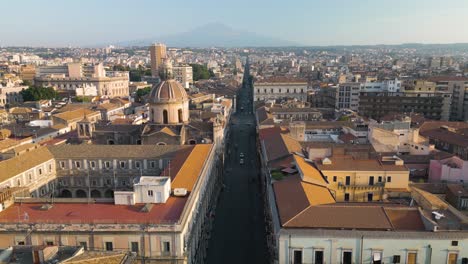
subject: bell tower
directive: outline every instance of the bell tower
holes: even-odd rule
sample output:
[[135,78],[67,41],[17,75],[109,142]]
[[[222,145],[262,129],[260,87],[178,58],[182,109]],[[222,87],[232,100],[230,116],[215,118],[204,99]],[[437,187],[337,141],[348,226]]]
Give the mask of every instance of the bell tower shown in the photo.
[[78,138],[83,139],[88,139],[92,138],[95,128],[94,123],[91,122],[85,115],[83,119],[81,121],[77,122],[77,126]]

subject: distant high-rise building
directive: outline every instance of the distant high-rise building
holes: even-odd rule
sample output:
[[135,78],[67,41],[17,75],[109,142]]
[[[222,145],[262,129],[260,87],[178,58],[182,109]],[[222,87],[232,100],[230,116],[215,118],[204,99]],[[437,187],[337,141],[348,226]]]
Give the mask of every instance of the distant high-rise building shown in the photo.
[[167,58],[166,49],[166,45],[159,43],[150,46],[151,67],[151,72],[153,77],[155,77],[159,76],[159,70],[163,63],[163,60]]

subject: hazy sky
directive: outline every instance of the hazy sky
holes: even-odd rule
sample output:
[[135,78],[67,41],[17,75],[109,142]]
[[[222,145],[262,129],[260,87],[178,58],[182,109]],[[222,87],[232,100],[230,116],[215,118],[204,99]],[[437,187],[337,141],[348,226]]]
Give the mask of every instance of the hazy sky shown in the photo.
[[150,38],[173,33],[187,31],[207,23],[219,22],[239,30],[246,30],[268,36],[289,40],[306,45],[384,44],[393,44],[413,42],[424,43],[445,43],[468,42],[468,0],[280,0],[168,0],[164,1],[154,0],[6,0],[1,2],[0,27],[0,45],[46,45],[55,46],[104,44],[122,41]]

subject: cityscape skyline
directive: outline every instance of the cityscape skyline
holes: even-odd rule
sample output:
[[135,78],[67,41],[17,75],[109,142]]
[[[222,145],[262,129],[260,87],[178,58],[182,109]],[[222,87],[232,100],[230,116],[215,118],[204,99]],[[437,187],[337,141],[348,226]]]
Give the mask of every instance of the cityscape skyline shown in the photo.
[[101,46],[142,39],[157,38],[201,28],[206,24],[221,23],[237,31],[247,32],[291,42],[297,46],[368,45],[381,44],[424,43],[430,44],[447,43],[468,43],[468,35],[456,33],[459,27],[468,22],[462,11],[468,9],[468,3],[458,0],[446,0],[444,9],[440,10],[439,1],[415,1],[369,2],[359,0],[352,3],[339,0],[328,2],[294,0],[288,3],[259,1],[252,2],[241,0],[234,4],[218,3],[212,0],[194,2],[169,2],[138,0],[127,6],[124,1],[82,1],[78,3],[50,0],[37,3],[33,1],[26,1],[26,9],[24,3],[8,3],[10,10],[22,10],[21,20],[17,17],[15,12],[7,12],[0,19],[2,25],[1,34],[9,37],[0,39],[0,46],[49,46],[53,47],[74,46]]

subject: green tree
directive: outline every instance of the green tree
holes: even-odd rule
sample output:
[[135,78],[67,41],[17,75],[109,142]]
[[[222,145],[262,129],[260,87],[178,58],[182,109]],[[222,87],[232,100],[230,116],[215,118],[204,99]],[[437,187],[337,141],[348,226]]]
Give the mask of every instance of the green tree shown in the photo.
[[23,89],[20,93],[22,96],[24,101],[31,101],[46,100],[53,99],[57,98],[58,94],[52,87],[40,87],[32,86],[27,89]]
[[203,79],[210,79],[208,78],[214,77],[214,73],[208,69],[205,65],[197,64],[190,64],[191,67],[192,65],[193,75],[193,80],[196,81]]
[[139,102],[141,102],[144,96],[145,96],[150,93],[152,88],[148,86],[149,87],[146,87],[142,89],[138,89],[136,92],[136,100]]

